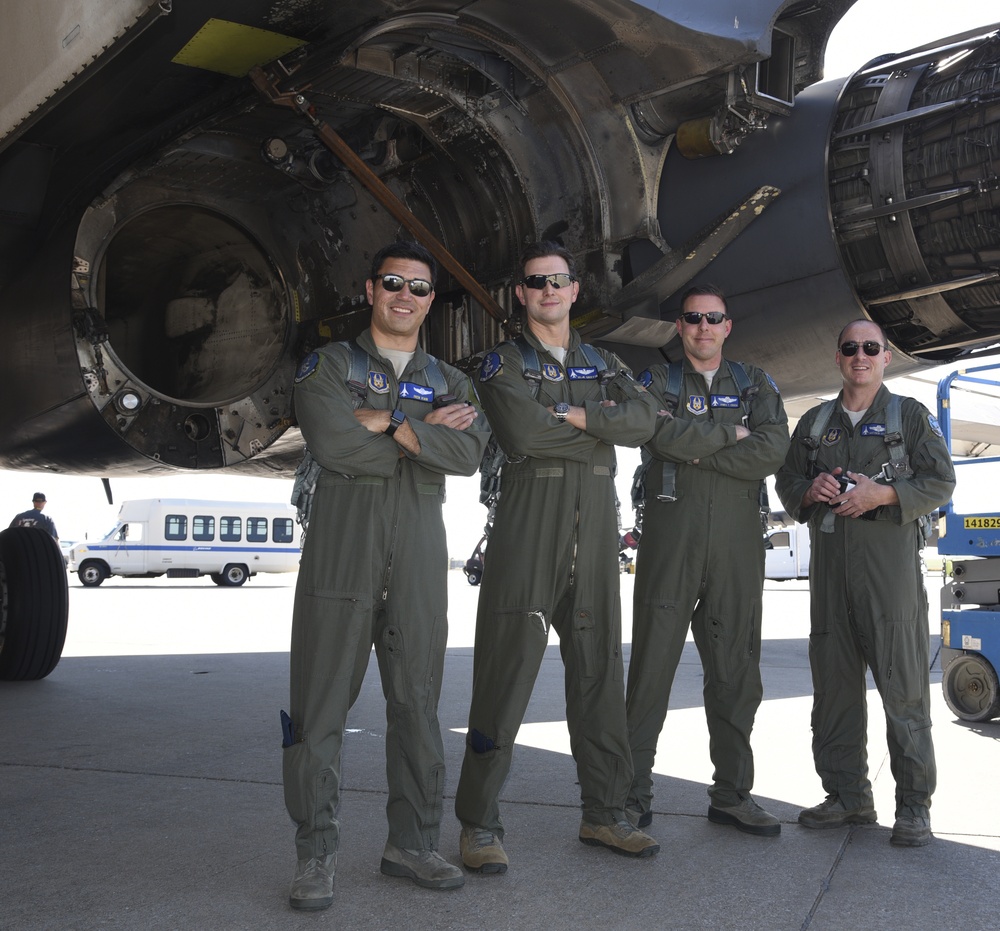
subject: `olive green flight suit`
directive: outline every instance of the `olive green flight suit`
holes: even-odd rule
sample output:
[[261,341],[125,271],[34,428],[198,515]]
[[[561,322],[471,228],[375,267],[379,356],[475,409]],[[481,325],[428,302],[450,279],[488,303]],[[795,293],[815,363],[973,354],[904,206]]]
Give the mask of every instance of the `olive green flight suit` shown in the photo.
[[[602,389],[592,368],[589,377],[575,377],[590,367],[574,331],[564,366],[555,360],[529,330],[524,335],[537,352],[544,376],[536,399],[523,375],[522,355],[516,347],[501,343],[485,363],[477,386],[492,427],[508,457],[519,459],[505,465],[495,521],[486,553],[476,628],[473,686],[466,751],[456,797],[456,813],[462,824],[505,835],[497,800],[511,766],[514,743],[528,703],[552,627],[557,630],[565,671],[566,713],[586,821],[605,825],[621,820],[631,772],[625,722],[614,444],[637,447],[652,434],[656,401],[624,371],[605,390],[617,407],[601,407]],[[560,402],[587,408],[587,433],[557,419],[545,407]],[[625,370],[619,359],[601,351],[610,370]]]
[[[786,462],[776,476],[776,489],[789,516],[809,524],[811,545],[810,572],[811,627],[809,649],[814,689],[812,720],[814,761],[827,795],[837,795],[848,810],[872,803],[866,749],[867,732],[866,667],[870,668],[884,706],[891,766],[896,785],[896,816],[926,817],[936,782],[936,768],[930,727],[928,610],[918,554],[922,542],[917,520],[947,502],[955,486],[954,467],[936,421],[918,401],[904,397],[901,407],[902,431],[913,475],[894,482],[900,505],[879,507],[862,518],[834,517],[832,533],[821,530],[821,522],[830,509],[821,503],[802,509],[801,500],[812,481],[807,444],[819,407],[807,411],[797,426]],[[884,439],[889,391],[883,385],[859,425],[853,428],[838,402],[821,437],[816,462],[817,471],[830,472],[838,467],[874,478],[890,458]]]
[[[347,714],[359,693],[374,643],[386,701],[386,752],[388,841],[403,849],[437,849],[444,784],[443,746],[437,714],[447,635],[447,552],[442,512],[446,474],[475,474],[490,433],[482,413],[467,431],[421,422],[433,407],[430,402],[398,398],[399,385],[390,362],[381,359],[368,330],[357,341],[370,356],[366,408],[403,410],[420,443],[420,455],[400,455],[401,447],[390,437],[370,432],[355,419],[353,398],[345,383],[350,364],[343,348],[333,344],[319,349],[316,368],[304,374],[295,389],[296,414],[309,449],[321,468],[297,581],[292,624],[290,710],[296,741],[283,751],[286,808],[297,825],[298,858],[323,857],[338,850],[341,755]],[[470,380],[455,368],[438,363],[456,399],[475,402]],[[428,386],[427,356],[419,347],[400,380]]]
[[[635,771],[628,807],[648,812],[652,802],[652,771],[658,738],[666,716],[672,683],[690,626],[702,661],[705,705],[715,781],[708,791],[714,806],[733,807],[753,788],[754,772],[750,735],[762,694],[760,659],[764,549],[760,507],[760,482],[782,464],[789,445],[787,418],[777,389],[760,368],[743,365],[756,392],[746,424],[753,435],[737,442],[736,426],[743,424],[745,413],[738,388],[725,360],[707,391],[705,380],[686,360],[678,405],[672,418],[662,418],[646,449],[654,457],[647,472],[644,518],[636,560],[633,632],[627,691],[629,738]],[[659,364],[640,376],[662,408],[666,404],[667,367]],[[675,501],[660,500],[663,462],[676,463]]]

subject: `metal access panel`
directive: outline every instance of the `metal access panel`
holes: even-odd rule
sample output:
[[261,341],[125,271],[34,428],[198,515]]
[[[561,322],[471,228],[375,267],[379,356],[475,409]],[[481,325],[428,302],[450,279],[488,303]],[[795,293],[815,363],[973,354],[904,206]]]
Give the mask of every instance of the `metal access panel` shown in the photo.
[[945,519],[945,534],[939,538],[938,549],[940,554],[956,556],[1000,557],[1000,514],[979,512],[972,514],[964,514],[948,513]]
[[0,150],[19,135],[29,120],[38,116],[67,89],[80,80],[105,57],[114,52],[130,33],[140,28],[144,22],[169,10],[170,4],[154,0],[0,0],[0,86],[4,89],[3,104],[0,108]]

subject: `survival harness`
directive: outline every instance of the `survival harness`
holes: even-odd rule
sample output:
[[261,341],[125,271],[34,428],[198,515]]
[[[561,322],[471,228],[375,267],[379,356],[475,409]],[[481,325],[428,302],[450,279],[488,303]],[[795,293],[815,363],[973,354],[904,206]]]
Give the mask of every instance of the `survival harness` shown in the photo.
[[[646,497],[645,477],[654,459],[646,448],[641,447],[641,461],[634,474],[632,488],[632,502],[636,515],[636,528],[640,533]],[[752,383],[743,364],[726,360],[727,365],[740,394],[740,401],[744,411],[743,424],[748,427],[753,402],[760,389]],[[667,364],[667,382],[665,390],[666,409],[671,417],[679,406],[683,375],[683,362],[676,362]],[[668,501],[676,500],[676,481],[677,463],[661,461],[661,491],[657,496],[657,500]],[[762,521],[766,524],[769,507],[766,483],[763,479],[760,483],[759,502]]]
[[[508,457],[500,446],[494,433],[488,443],[481,460],[481,487],[480,502],[490,509],[487,523],[491,523],[500,491],[502,467],[508,462],[520,462],[525,457]],[[521,357],[523,377],[528,384],[533,399],[537,400],[543,378],[538,353],[522,334],[501,344],[517,349]],[[599,382],[603,390],[616,376],[617,372],[609,368],[600,353],[590,344],[581,343],[580,347],[589,365],[597,370]]]
[[[901,416],[901,396],[890,394],[886,418],[886,432],[883,439],[890,458],[874,478],[884,478],[889,485],[901,478],[910,478],[913,474],[902,431]],[[818,473],[817,459],[822,435],[837,403],[837,399],[830,399],[820,405],[808,436],[800,437],[808,452],[806,476],[813,479]],[[820,531],[828,533],[833,533],[836,514],[835,509],[827,509],[820,526]],[[926,542],[932,534],[932,523],[930,515],[923,515],[918,520],[922,541]]]
[[[302,527],[304,536],[307,529],[317,482],[322,468],[306,447],[303,447],[303,457],[294,474],[294,481],[290,502],[297,508],[297,521]],[[370,356],[354,339],[335,343],[347,353],[349,365],[345,383],[353,398],[353,409],[358,410],[366,400],[368,391],[368,374],[371,363]],[[429,385],[434,391],[434,407],[439,407],[454,401],[455,397],[451,393],[446,379],[436,358],[428,354],[428,364],[425,369]]]

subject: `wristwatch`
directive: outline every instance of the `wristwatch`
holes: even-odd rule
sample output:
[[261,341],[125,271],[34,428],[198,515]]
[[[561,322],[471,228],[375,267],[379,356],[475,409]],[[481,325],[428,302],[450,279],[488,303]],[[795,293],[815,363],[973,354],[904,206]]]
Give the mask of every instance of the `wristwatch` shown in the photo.
[[406,414],[398,409],[396,409],[391,413],[389,426],[385,430],[383,434],[391,438],[396,431],[406,420]]
[[559,402],[554,405],[554,416],[561,422],[565,422],[570,412],[570,405],[565,402]]

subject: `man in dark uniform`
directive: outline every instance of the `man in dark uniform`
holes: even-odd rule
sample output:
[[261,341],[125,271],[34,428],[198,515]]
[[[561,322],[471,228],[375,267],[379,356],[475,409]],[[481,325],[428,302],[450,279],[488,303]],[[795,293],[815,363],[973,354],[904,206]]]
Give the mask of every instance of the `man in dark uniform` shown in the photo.
[[58,542],[58,535],[56,527],[52,519],[42,513],[47,502],[46,497],[43,493],[37,492],[33,496],[33,508],[17,515],[11,522],[10,527],[35,527],[45,530]]
[[755,765],[749,739],[762,694],[760,659],[764,551],[760,510],[762,481],[782,464],[789,444],[786,414],[776,386],[760,368],[725,361],[722,348],[733,326],[723,293],[711,286],[690,289],[683,297],[677,326],[685,357],[677,376],[678,396],[668,400],[669,367],[660,364],[639,376],[666,412],[645,450],[652,458],[645,476],[645,508],[636,562],[633,634],[627,690],[628,727],[635,772],[628,808],[630,818],[640,827],[651,822],[652,770],[658,738],[667,714],[670,688],[690,627],[703,664],[704,698],[714,770],[708,819],[756,835],[772,836],[780,833],[780,822],[751,799]]
[[[867,762],[866,666],[871,671],[884,705],[891,770],[896,783],[896,809],[891,841],[896,846],[923,846],[931,841],[929,806],[937,778],[931,731],[929,681],[928,609],[918,554],[923,541],[919,520],[949,500],[955,486],[954,466],[935,419],[921,404],[910,398],[895,399],[883,384],[883,374],[892,357],[882,328],[868,320],[856,320],[841,332],[835,357],[844,385],[834,405],[820,405],[807,412],[797,425],[787,460],[777,475],[776,489],[790,517],[809,524],[811,547],[810,570],[811,626],[809,649],[814,687],[812,720],[814,761],[828,798],[799,814],[799,823],[813,829],[874,822],[876,818]],[[902,469],[896,469],[891,451],[902,440],[897,457]],[[893,426],[892,404],[900,425]]]
[[[348,385],[352,354],[347,344],[327,345],[305,359],[296,374],[295,411],[310,453],[321,466],[297,583],[292,627],[290,720],[285,722],[284,777],[286,806],[296,825],[297,868],[289,897],[294,908],[317,909],[331,905],[339,835],[340,766],[346,717],[359,692],[374,643],[386,699],[387,836],[381,872],[409,878],[425,888],[446,889],[464,884],[464,873],[437,853],[445,774],[442,741],[437,714],[447,635],[447,554],[442,511],[446,474],[472,475],[477,470],[489,435],[485,419],[477,410],[471,383],[463,373],[428,356],[418,345],[418,332],[433,300],[436,263],[422,245],[401,242],[388,245],[375,256],[365,290],[372,309],[371,327],[356,340],[367,357],[363,385]],[[436,374],[443,375],[454,402],[434,407]]]
[[484,360],[478,388],[492,428],[509,460],[503,467],[499,501],[485,561],[476,628],[472,698],[466,751],[456,797],[456,813],[462,824],[460,850],[466,867],[488,873],[505,873],[508,863],[498,797],[511,765],[514,744],[552,628],[558,633],[565,672],[567,719],[582,799],[581,841],[640,858],[657,853],[657,842],[628,823],[623,812],[632,772],[625,727],[614,444],[638,446],[652,434],[656,404],[612,354],[583,345],[568,320],[579,290],[571,253],[551,242],[530,245],[521,256],[522,277],[515,290],[528,318],[523,337],[499,345]]

